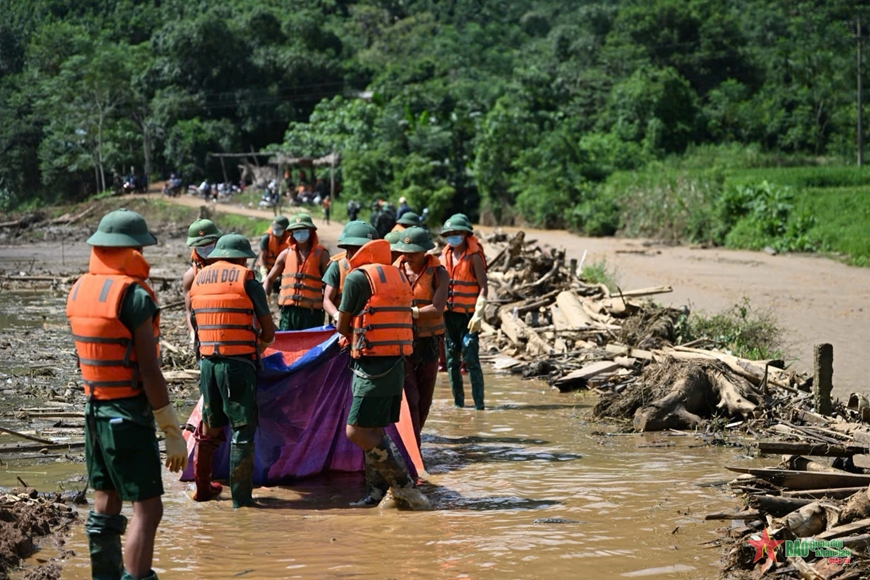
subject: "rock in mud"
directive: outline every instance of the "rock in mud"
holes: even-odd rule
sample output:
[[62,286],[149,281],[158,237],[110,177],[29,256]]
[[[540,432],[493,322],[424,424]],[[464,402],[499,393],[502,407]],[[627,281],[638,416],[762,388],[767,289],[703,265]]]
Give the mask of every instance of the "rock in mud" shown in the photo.
[[[77,517],[77,513],[66,506],[47,502],[41,499],[34,499],[25,494],[17,495],[8,494],[0,498],[0,579],[8,578],[8,571],[18,566],[21,561],[35,551],[41,541],[52,535],[62,544],[64,535]],[[59,578],[59,567],[55,566],[40,566],[30,571],[25,578]],[[58,575],[46,575],[51,572],[50,568],[58,568]],[[40,568],[44,569],[37,573]]]

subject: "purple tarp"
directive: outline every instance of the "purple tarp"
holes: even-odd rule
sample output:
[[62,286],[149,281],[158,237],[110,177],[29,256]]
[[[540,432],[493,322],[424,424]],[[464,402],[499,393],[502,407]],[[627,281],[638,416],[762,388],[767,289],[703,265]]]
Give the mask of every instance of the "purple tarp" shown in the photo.
[[[334,329],[328,327],[298,332],[280,332],[274,346],[278,349],[262,359],[262,367],[258,379],[257,401],[259,410],[259,422],[255,440],[254,485],[265,486],[290,483],[294,480],[327,471],[363,471],[363,453],[345,438],[345,425],[352,398],[348,354],[340,350]],[[213,470],[214,479],[228,479],[229,444],[225,443],[215,452]],[[413,476],[417,474],[395,425],[386,429],[404,457]],[[182,475],[182,481],[193,481],[193,436],[185,431],[191,460]],[[194,426],[200,421],[201,398],[187,422]],[[232,435],[227,427],[224,431],[228,441]]]

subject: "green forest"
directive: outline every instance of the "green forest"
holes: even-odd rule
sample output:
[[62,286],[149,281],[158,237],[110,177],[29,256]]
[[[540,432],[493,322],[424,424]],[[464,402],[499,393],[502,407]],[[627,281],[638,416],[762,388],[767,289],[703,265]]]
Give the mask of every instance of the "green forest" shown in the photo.
[[485,222],[568,228],[591,235],[645,235],[730,246],[841,252],[860,262],[870,251],[862,237],[844,232],[838,207],[870,219],[861,199],[870,179],[853,168],[856,156],[856,50],[859,16],[870,24],[870,12],[855,0],[225,0],[0,0],[0,208],[80,199],[110,188],[112,177],[132,166],[158,180],[175,170],[188,182],[221,178],[220,164],[209,152],[285,151],[302,156],[341,153],[342,199],[408,198],[414,208],[428,207],[435,222],[449,211],[462,211]]

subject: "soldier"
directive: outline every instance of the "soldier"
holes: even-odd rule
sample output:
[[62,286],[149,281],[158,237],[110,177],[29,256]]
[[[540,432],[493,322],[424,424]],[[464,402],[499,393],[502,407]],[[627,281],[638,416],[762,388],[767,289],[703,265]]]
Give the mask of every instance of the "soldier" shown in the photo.
[[362,499],[350,505],[357,507],[372,507],[378,505],[390,487],[397,499],[405,502],[413,509],[431,509],[428,500],[417,488],[404,462],[384,428],[399,420],[404,379],[404,357],[412,354],[413,339],[412,296],[409,284],[399,269],[389,264],[389,244],[384,240],[374,240],[362,246],[350,259],[351,270],[345,278],[337,326],[339,332],[350,341],[353,378],[353,398],[347,421],[346,433],[349,440],[365,452],[367,494]]
[[[87,240],[92,247],[88,271],[75,283],[69,295],[66,310],[70,323],[87,400],[85,412],[86,461],[89,480],[95,491],[94,504],[86,523],[93,578],[117,580],[157,579],[151,568],[155,535],[162,516],[162,476],[155,424],[165,433],[166,465],[172,472],[183,470],[187,462],[187,451],[159,364],[159,309],[154,292],[147,283],[150,267],[142,255],[141,248],[157,243],[140,214],[121,208],[102,217],[96,233]],[[123,501],[132,501],[134,515],[126,541],[123,560],[120,538],[127,526],[127,519],[120,514]]]
[[349,260],[361,246],[379,237],[374,227],[363,221],[351,221],[345,225],[339,238],[338,245],[343,251],[330,258],[330,263],[323,277],[324,287],[323,307],[332,322],[336,323],[338,319],[338,306],[341,300],[341,295],[346,276],[351,269]]
[[407,211],[398,219],[392,230],[394,232],[400,232],[410,227],[420,226],[421,224],[420,218],[415,212]]
[[223,234],[210,219],[198,219],[191,224],[188,231],[187,246],[192,248],[190,259],[191,266],[183,275],[183,293],[186,315],[185,319],[191,336],[191,343],[194,339],[194,332],[190,314],[190,298],[189,293],[195,276],[205,265],[205,259],[213,249],[216,241]]
[[447,272],[436,256],[426,253],[435,247],[426,231],[418,227],[412,227],[401,232],[401,239],[393,246],[401,255],[393,264],[406,276],[412,290],[413,298],[414,340],[413,353],[405,359],[404,393],[407,400],[418,445],[421,443],[421,433],[431,408],[438,371],[438,362],[444,330],[443,315],[447,300],[449,280]]
[[323,326],[324,322],[323,305],[323,277],[330,263],[328,254],[325,248],[319,244],[315,226],[310,216],[305,214],[299,214],[294,216],[288,229],[291,235],[289,247],[280,254],[263,284],[268,298],[275,281],[280,280],[279,306],[281,314],[279,326],[280,330],[302,330]]
[[[289,219],[282,215],[277,215],[266,232],[261,238],[259,244],[260,249],[256,262],[261,279],[265,279],[273,267],[278,256],[284,250],[289,246],[289,242],[290,235],[287,229],[289,225]],[[277,280],[272,290],[277,294],[280,290]]]
[[441,263],[446,269],[449,276],[449,287],[446,310],[444,314],[446,359],[455,406],[464,407],[464,391],[460,366],[461,361],[465,362],[470,379],[475,409],[484,410],[484,381],[479,359],[478,333],[481,327],[486,305],[487,285],[485,258],[468,220],[463,214],[457,214],[448,219],[444,224],[441,235],[446,239],[447,245],[441,254]]
[[274,341],[274,326],[263,287],[247,267],[247,259],[256,257],[247,239],[238,234],[228,234],[220,238],[207,260],[207,266],[197,274],[191,292],[191,301],[199,355],[202,359],[200,379],[200,388],[203,399],[202,420],[195,431],[194,474],[196,486],[195,501],[209,501],[221,492],[220,484],[211,481],[212,455],[224,440],[222,429],[229,423],[232,430],[230,458],[230,485],[234,508],[255,505],[252,496],[252,481],[254,438],[257,425],[256,395],[259,354]]

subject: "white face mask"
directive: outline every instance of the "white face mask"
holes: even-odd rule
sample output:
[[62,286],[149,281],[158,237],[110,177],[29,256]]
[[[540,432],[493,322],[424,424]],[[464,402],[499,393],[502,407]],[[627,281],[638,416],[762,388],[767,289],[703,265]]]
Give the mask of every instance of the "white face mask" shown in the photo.
[[216,244],[212,242],[212,244],[205,246],[196,247],[195,250],[198,256],[204,259],[207,258],[214,249]]
[[309,240],[310,236],[310,231],[306,229],[299,230],[294,230],[292,233],[294,240],[299,243],[304,243]]

